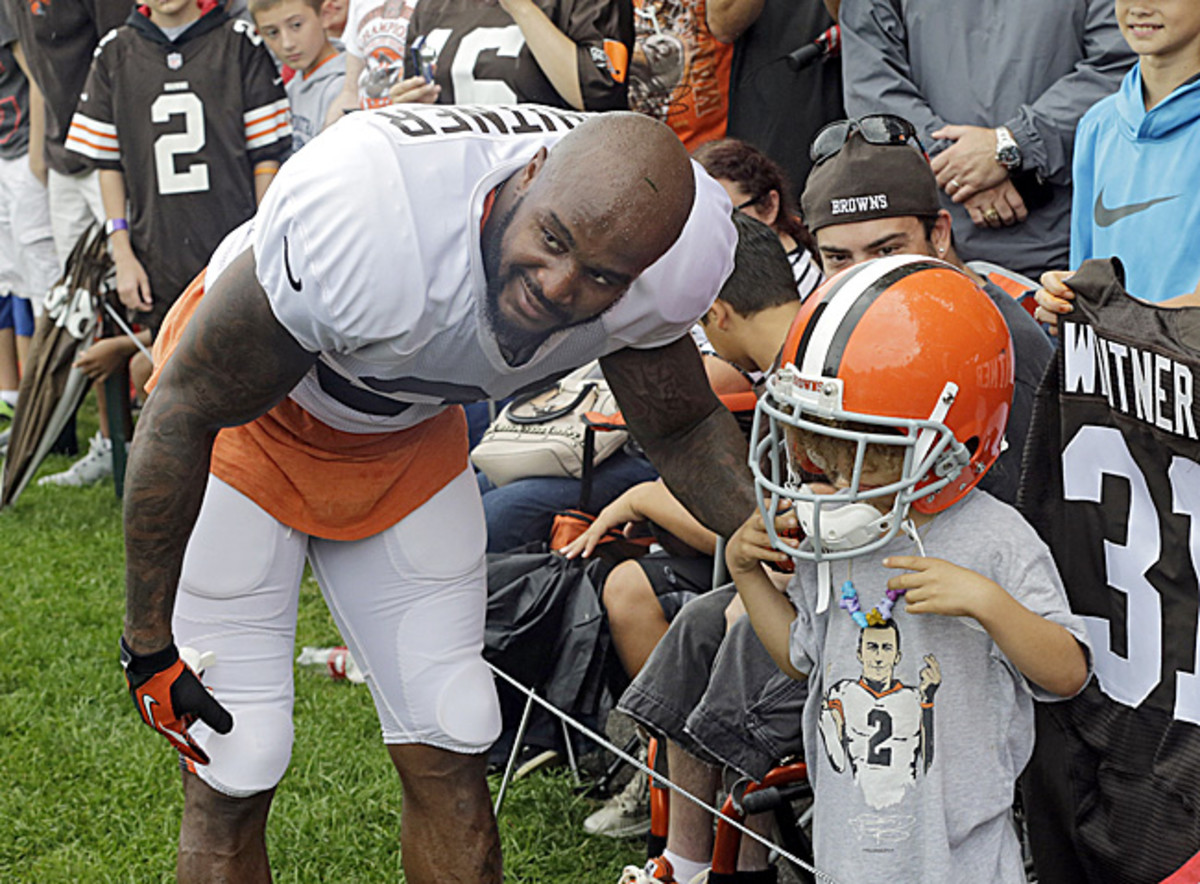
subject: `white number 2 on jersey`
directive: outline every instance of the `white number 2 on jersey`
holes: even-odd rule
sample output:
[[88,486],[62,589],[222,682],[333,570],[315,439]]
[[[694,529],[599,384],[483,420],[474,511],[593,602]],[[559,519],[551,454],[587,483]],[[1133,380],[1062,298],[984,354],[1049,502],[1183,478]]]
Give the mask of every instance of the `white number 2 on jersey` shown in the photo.
[[[1162,605],[1160,595],[1145,575],[1162,555],[1161,525],[1145,479],[1120,432],[1114,428],[1088,425],[1081,428],[1062,453],[1064,499],[1100,503],[1104,475],[1124,478],[1129,484],[1130,497],[1125,544],[1103,541],[1105,571],[1110,588],[1125,594],[1127,654],[1123,657],[1111,650],[1109,621],[1102,617],[1083,617],[1094,648],[1096,673],[1102,690],[1116,701],[1136,709],[1162,680]],[[1189,548],[1193,573],[1200,578],[1200,464],[1175,456],[1168,471],[1175,513],[1189,517]],[[1193,673],[1176,672],[1175,719],[1200,724],[1200,633]]]
[[155,169],[160,194],[168,195],[207,191],[210,187],[207,164],[199,162],[189,163],[183,171],[177,170],[187,155],[197,153],[205,146],[206,138],[203,104],[195,94],[187,92],[161,94],[151,105],[151,120],[157,124],[166,123],[174,116],[184,116],[185,131],[160,135],[154,142]]

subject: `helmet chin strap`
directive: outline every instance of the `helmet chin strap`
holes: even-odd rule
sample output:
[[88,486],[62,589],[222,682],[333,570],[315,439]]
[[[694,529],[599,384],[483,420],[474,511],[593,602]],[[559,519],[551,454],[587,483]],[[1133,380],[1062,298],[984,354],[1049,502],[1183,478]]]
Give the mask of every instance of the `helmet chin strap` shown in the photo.
[[[831,564],[829,559],[821,559],[817,563],[818,588],[817,613],[822,614],[828,609],[832,592]],[[926,553],[919,533],[913,521],[906,513],[900,524],[900,529],[915,545],[919,556],[925,557]],[[883,521],[886,517],[881,517],[877,521]],[[801,506],[803,502],[797,502],[797,506]],[[862,506],[854,503],[849,506]],[[880,530],[886,530],[886,526]]]
[[[874,506],[868,503],[854,502],[831,508],[821,507],[819,533],[817,529],[815,514],[819,505],[809,500],[798,499],[793,501],[795,513],[806,536],[819,538],[821,548],[836,551],[850,550],[866,545],[890,529],[893,512],[882,513]],[[819,593],[818,591],[817,614],[823,613],[829,606],[831,591],[830,561],[821,558],[817,561]],[[810,496],[817,496],[809,489]]]

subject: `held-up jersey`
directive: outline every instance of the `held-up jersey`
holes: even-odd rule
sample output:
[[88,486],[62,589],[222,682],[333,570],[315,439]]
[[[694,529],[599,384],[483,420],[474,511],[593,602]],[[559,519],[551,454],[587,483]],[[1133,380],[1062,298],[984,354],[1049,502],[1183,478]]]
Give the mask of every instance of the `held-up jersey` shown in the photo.
[[736,234],[727,195],[697,164],[694,208],[678,240],[611,308],[590,321],[553,333],[525,363],[514,367],[505,362],[487,323],[480,231],[487,193],[586,118],[583,114],[532,105],[483,107],[401,105],[350,114],[285,163],[253,220],[229,236],[210,262],[206,285],[212,287],[225,265],[252,244],[259,278],[278,320],[304,348],[320,354],[317,364],[289,395],[296,404],[327,425],[347,433],[377,433],[413,427],[451,404],[501,398],[562,375],[588,361],[626,347],[655,347],[677,340],[706,311],[732,267]]
[[1055,763],[1077,808],[1072,823],[1091,876],[1108,881],[1158,881],[1200,850],[1200,819],[1193,800],[1200,791],[1200,432],[1196,382],[1200,374],[1200,310],[1160,308],[1128,297],[1120,262],[1114,259],[1086,261],[1068,283],[1076,293],[1073,312],[1059,319],[1060,349],[1039,393],[1022,479],[1021,510],[1052,548],[1073,610],[1084,619],[1095,653],[1096,687],[1050,711],[1067,740],[1068,770]]
[[[566,102],[549,81],[527,45],[521,29],[498,3],[484,3],[479,0],[420,0],[408,28],[408,50],[405,54],[406,76],[416,76],[411,48],[416,36],[425,34],[425,45],[437,55],[434,81],[441,86],[439,101],[446,104],[484,104],[538,103],[567,108]],[[620,0],[541,0],[538,5],[554,25],[577,45],[576,62],[585,109],[597,111],[628,108],[625,77],[633,41],[632,6]]]
[[170,304],[202,268],[224,235],[255,213],[254,163],[285,158],[292,142],[287,100],[273,62],[251,24],[229,20],[220,8],[212,9],[172,42],[143,14],[135,10],[124,25],[102,38],[67,139],[68,149],[94,160],[100,168],[123,171],[129,202],[130,241],[148,275],[155,298]]

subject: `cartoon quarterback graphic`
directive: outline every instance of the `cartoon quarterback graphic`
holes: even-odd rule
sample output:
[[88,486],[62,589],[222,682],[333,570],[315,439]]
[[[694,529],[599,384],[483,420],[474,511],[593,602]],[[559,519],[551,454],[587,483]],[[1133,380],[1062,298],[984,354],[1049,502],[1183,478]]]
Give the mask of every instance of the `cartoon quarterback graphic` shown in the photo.
[[925,656],[917,688],[905,685],[893,677],[901,658],[900,633],[894,621],[890,620],[863,628],[860,633],[857,656],[862,665],[861,677],[835,682],[824,695],[818,725],[826,753],[833,769],[841,774],[849,767],[869,806],[879,810],[897,804],[919,774],[928,770],[933,760],[933,698],[942,678],[938,660],[931,654]]

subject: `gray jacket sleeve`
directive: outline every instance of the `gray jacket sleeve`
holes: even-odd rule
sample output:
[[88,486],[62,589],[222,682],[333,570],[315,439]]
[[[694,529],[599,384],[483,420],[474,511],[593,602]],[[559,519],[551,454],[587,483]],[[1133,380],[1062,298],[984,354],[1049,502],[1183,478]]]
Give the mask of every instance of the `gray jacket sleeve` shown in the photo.
[[[1043,178],[1059,184],[1069,184],[1074,133],[1079,120],[1092,104],[1115,90],[1134,58],[1118,31],[1112,0],[1071,0],[1073,11],[1057,10],[1053,23],[1029,21],[1026,29],[1005,28],[1006,37],[990,47],[991,51],[964,69],[951,53],[939,53],[940,42],[959,28],[971,27],[969,5],[949,7],[937,17],[922,17],[921,33],[911,33],[902,11],[911,1],[924,8],[936,5],[915,0],[843,0],[840,16],[846,113],[853,116],[884,111],[904,116],[916,125],[927,150],[934,155],[950,143],[935,140],[931,133],[947,123],[1009,127],[1021,148],[1025,168],[1037,171]],[[1037,59],[1056,58],[1062,75],[1053,81],[1027,70],[1014,77],[1009,67],[1017,57],[1038,65]],[[945,99],[947,89],[963,89],[958,112],[930,104],[928,92],[936,85]],[[973,106],[972,95],[991,95],[1000,109],[972,107],[972,114],[963,114],[964,106]],[[1009,14],[1036,18],[1038,2],[1013,5]],[[971,89],[975,78],[996,88]],[[1072,22],[1075,30],[1064,33],[1064,18]],[[910,44],[925,56],[910,57]],[[999,119],[1016,107],[1012,119]]]
[[883,112],[899,115],[915,125],[925,148],[932,153],[937,142],[930,134],[952,121],[943,120],[931,107],[917,84],[909,61],[907,28],[900,14],[900,0],[843,0],[839,14],[839,24],[841,28],[844,104],[848,117]]
[[1064,45],[1061,51],[1076,51],[1080,55],[1072,72],[1060,78],[1030,103],[1022,105],[1014,118],[1003,122],[1012,132],[1022,151],[1024,168],[1035,170],[1044,179],[1060,184],[1070,184],[1074,138],[1078,122],[1093,104],[1115,91],[1136,58],[1120,33],[1112,0],[1086,0],[1086,13],[1081,31],[1073,36],[1074,45]]

